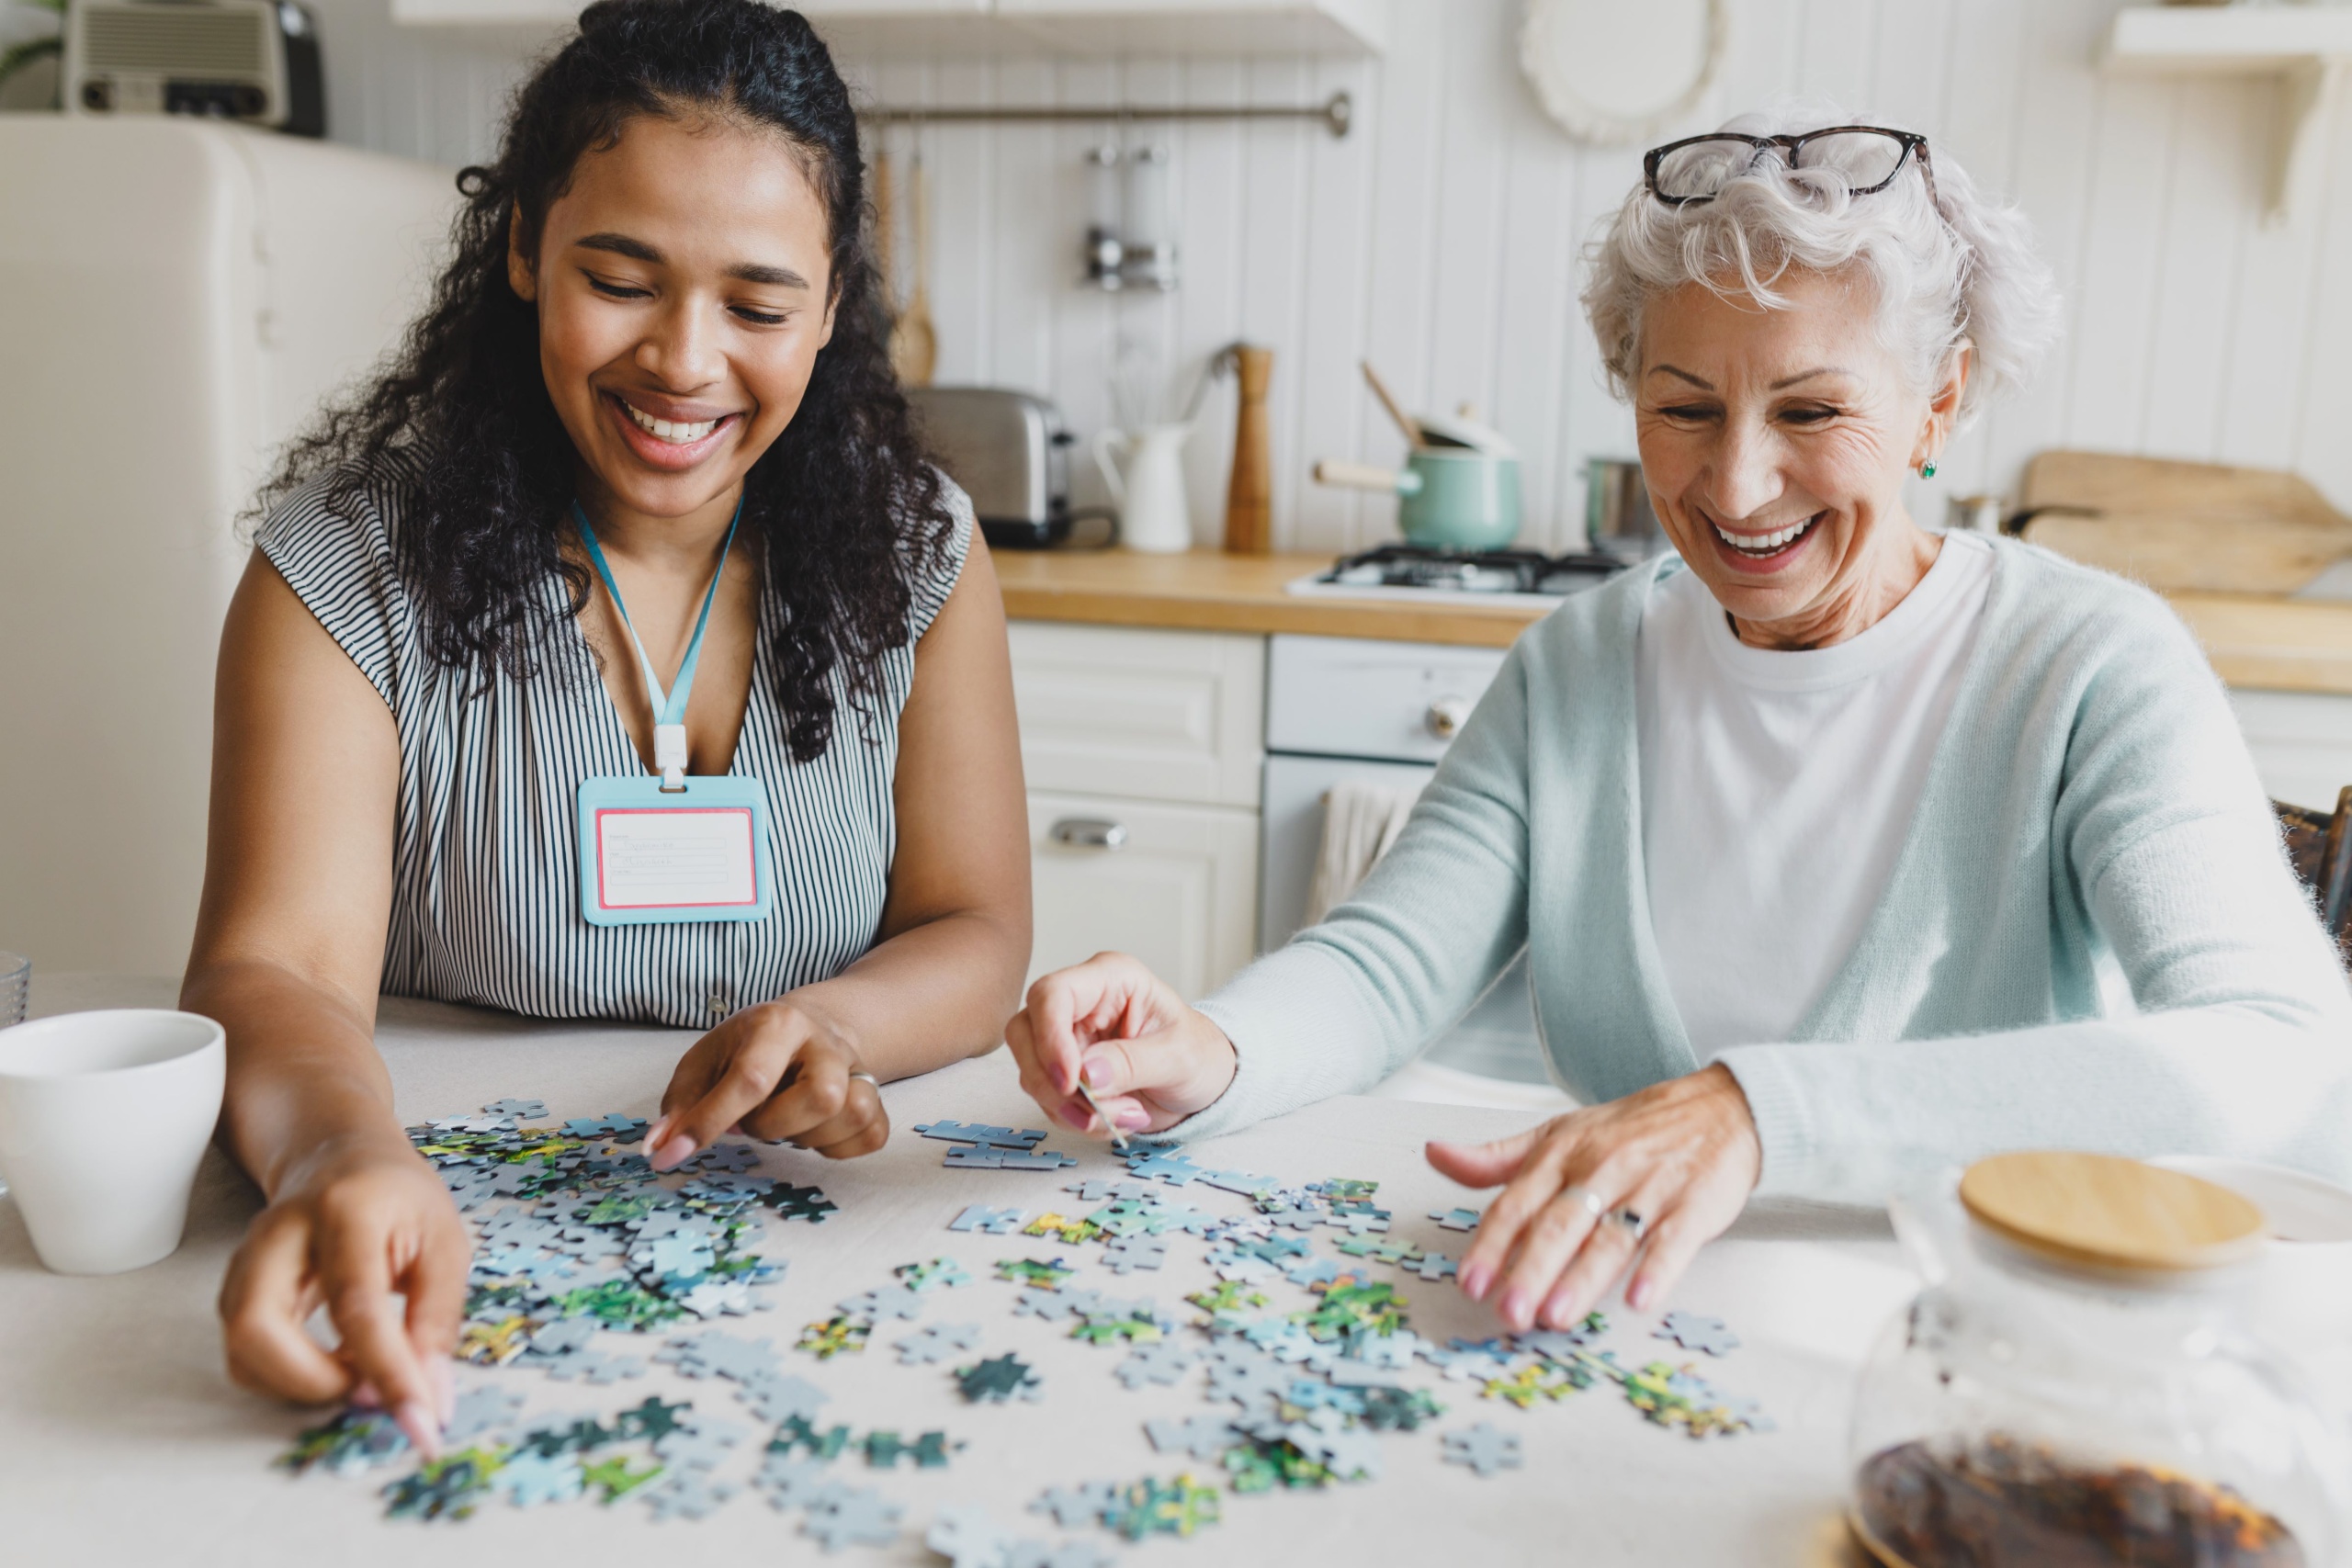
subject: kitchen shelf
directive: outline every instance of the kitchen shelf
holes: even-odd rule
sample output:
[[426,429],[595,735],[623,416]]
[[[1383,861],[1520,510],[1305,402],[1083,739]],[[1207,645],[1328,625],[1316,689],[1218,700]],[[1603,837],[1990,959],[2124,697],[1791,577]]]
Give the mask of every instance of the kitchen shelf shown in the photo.
[[2352,6],[2306,5],[2288,6],[2130,6],[2116,15],[2102,54],[2101,68],[2114,75],[2205,74],[2267,75],[2277,81],[2278,128],[2266,197],[2266,219],[2276,225],[2310,208],[2324,180],[2324,137],[2333,104],[2352,79]]
[[[800,8],[832,46],[855,58],[884,59],[1184,57],[1368,57],[1382,52],[1387,0],[801,0]],[[581,8],[580,0],[390,0],[393,21],[410,26],[460,26],[570,21]]]

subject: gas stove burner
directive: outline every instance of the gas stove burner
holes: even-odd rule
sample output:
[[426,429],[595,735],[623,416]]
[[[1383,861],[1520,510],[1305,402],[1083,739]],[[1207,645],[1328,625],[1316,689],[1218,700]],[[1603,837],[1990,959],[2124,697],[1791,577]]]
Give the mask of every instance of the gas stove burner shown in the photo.
[[1623,570],[1623,563],[1610,557],[1589,554],[1565,554],[1555,558],[1526,550],[1453,551],[1409,545],[1389,545],[1341,559],[1316,581],[1340,586],[1421,589],[1470,593],[1566,595],[1593,585]]

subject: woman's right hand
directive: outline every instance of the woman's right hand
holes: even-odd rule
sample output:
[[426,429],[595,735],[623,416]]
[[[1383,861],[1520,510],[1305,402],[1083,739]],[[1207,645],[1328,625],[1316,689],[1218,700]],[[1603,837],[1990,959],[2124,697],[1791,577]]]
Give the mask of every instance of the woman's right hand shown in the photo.
[[1025,1008],[1006,1025],[1005,1037],[1019,1065],[1022,1085],[1049,1117],[1074,1129],[1091,1130],[1097,1120],[1077,1089],[1081,1075],[1109,1120],[1123,1132],[1157,1132],[1171,1126],[1218,1100],[1238,1067],[1236,1049],[1222,1031],[1132,956],[1104,952],[1078,965],[1043,976],[1029,990]]
[[[473,1247],[467,1227],[433,1168],[407,1147],[322,1151],[288,1180],[251,1226],[225,1276],[220,1301],[229,1372],[244,1388],[303,1403],[350,1402],[386,1408],[424,1457],[437,1456],[439,1429],[451,1414],[454,1391],[449,1364],[462,1324]],[[341,1341],[334,1351],[318,1345],[303,1325],[323,1304]]]

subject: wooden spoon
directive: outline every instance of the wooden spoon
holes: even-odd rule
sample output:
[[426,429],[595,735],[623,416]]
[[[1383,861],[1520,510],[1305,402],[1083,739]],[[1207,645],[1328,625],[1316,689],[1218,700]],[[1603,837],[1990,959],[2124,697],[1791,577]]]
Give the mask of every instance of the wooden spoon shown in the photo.
[[1361,363],[1363,375],[1384,408],[1411,445],[1417,447],[1424,444],[1424,435],[1419,422],[1407,413],[1370,362],[1366,360]]
[[928,184],[920,150],[913,157],[910,198],[913,246],[910,299],[891,339],[891,361],[902,384],[912,388],[931,385],[936,367],[937,340],[928,304],[927,288],[929,260]]

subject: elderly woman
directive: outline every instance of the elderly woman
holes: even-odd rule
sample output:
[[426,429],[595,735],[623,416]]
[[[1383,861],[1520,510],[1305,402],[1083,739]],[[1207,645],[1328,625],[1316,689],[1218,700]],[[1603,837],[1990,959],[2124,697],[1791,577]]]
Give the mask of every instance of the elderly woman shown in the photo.
[[1092,1127],[1080,1081],[1116,1126],[1204,1137],[1381,1079],[1458,1016],[1524,946],[1545,1050],[1584,1108],[1487,1146],[1430,1145],[1433,1165],[1473,1188],[1503,1183],[1458,1271],[1515,1328],[1568,1325],[1621,1279],[1634,1309],[1650,1307],[1755,1192],[1874,1202],[1911,1172],[2016,1145],[2240,1155],[2346,1175],[2352,1158],[2352,993],[2292,874],[2222,691],[2186,630],[2153,593],[2018,543],[1924,531],[1902,501],[1974,412],[2020,381],[2052,333],[2055,301],[2021,222],[1910,133],[1740,120],[1722,134],[1657,149],[1598,250],[1585,301],[1614,385],[1634,405],[1650,499],[1678,552],[1566,604],[1522,637],[1389,853],[1352,900],[1193,1009],[1132,959],[1110,953],[1040,980],[1008,1031],[1028,1089],[1050,1115]]

